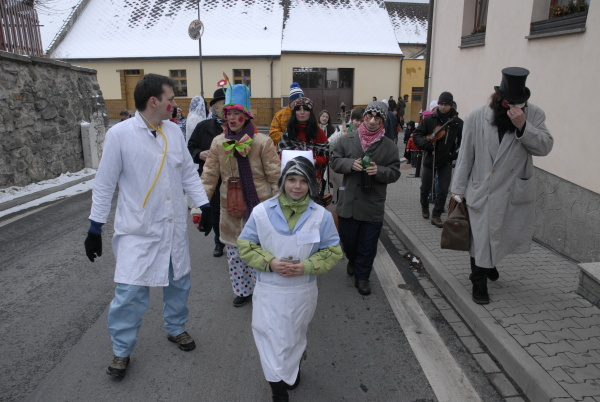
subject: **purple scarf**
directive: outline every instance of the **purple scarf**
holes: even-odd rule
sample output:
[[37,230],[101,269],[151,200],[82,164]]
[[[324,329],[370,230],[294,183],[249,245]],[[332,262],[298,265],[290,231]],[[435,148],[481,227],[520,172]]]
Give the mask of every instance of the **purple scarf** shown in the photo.
[[[241,156],[236,150],[234,154],[238,163],[238,170],[241,181],[243,198],[246,204],[246,220],[248,219],[254,207],[260,203],[256,190],[255,184],[254,184],[250,162],[247,157]],[[225,142],[228,140],[234,140],[239,141],[246,133],[250,138],[254,138],[254,126],[251,121],[236,134],[232,132],[228,125],[225,134]]]

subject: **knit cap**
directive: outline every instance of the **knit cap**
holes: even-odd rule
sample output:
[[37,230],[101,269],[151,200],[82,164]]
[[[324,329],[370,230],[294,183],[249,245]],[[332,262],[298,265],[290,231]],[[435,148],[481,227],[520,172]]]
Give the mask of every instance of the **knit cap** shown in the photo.
[[289,101],[292,102],[298,98],[304,96],[304,94],[302,90],[297,82],[293,82],[290,86]]
[[287,162],[282,172],[278,182],[278,186],[283,193],[284,189],[284,184],[287,176],[292,175],[299,175],[304,177],[307,181],[309,185],[309,195],[311,199],[316,200],[318,199],[319,191],[315,167],[311,161],[302,156],[297,156]]
[[363,115],[364,116],[372,112],[375,112],[377,116],[381,118],[384,122],[386,121],[388,109],[387,105],[380,101],[373,101],[368,104]]
[[444,103],[450,105],[452,105],[454,100],[453,99],[453,95],[449,92],[446,91],[441,93],[438,99],[438,104]]

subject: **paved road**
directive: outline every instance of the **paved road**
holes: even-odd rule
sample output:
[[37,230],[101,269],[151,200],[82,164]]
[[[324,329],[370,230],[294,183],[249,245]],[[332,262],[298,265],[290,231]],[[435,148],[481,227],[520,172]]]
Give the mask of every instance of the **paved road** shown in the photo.
[[[112,219],[105,227],[105,254],[92,265],[82,251],[90,203],[89,193],[49,205],[11,222],[0,220],[0,295],[0,335],[3,341],[0,347],[0,400],[63,401],[102,401],[120,399],[136,401],[257,401],[268,400],[269,390],[263,377],[250,329],[251,305],[234,309],[225,260],[212,257],[212,238],[202,236],[190,225],[193,265],[189,331],[195,338],[199,348],[187,354],[168,341],[162,328],[160,289],[153,289],[151,306],[145,317],[138,344],[125,380],[115,381],[103,373],[111,357],[110,340],[106,330],[106,308],[112,297],[114,260],[110,246]],[[346,259],[318,281],[320,291],[318,309],[309,331],[308,359],[303,364],[303,385],[290,393],[293,401],[423,401],[446,400],[474,400],[497,401],[501,399],[413,278],[409,268],[401,267],[405,278],[397,273],[403,263],[395,249],[388,254],[382,246],[373,281],[373,294],[368,297],[359,296],[345,272]]]

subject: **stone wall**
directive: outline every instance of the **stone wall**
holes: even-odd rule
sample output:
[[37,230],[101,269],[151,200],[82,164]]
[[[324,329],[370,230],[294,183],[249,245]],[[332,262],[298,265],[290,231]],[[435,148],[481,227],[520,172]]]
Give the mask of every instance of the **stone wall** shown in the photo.
[[536,169],[536,212],[534,237],[557,251],[578,261],[586,263],[600,261],[600,194],[592,192],[540,169]]
[[84,167],[80,124],[83,120],[89,122],[97,129],[100,154],[106,130],[109,122],[103,98],[97,80],[95,70],[79,67],[51,59],[22,56],[0,51],[0,188],[12,186],[24,186],[28,184],[57,177],[63,173],[81,171]]

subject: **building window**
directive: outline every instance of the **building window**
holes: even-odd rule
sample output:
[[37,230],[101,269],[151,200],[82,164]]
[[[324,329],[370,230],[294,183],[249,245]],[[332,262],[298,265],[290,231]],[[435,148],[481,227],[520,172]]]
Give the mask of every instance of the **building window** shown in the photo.
[[530,39],[545,38],[551,36],[580,33],[586,32],[587,10],[589,6],[589,0],[573,0],[569,1],[563,0],[533,0],[532,21],[530,28],[530,35],[525,38]]
[[170,78],[174,80],[176,85],[174,92],[175,96],[182,97],[187,97],[187,83],[186,70],[170,70]]
[[412,87],[412,102],[422,102],[423,99],[424,89],[423,87]]
[[475,11],[473,31],[470,33],[474,34],[478,33],[485,32],[486,26],[488,6],[488,0],[476,0],[475,5]]
[[353,86],[354,69],[348,68],[300,68],[293,68],[293,81],[298,83],[302,89],[327,89],[348,88],[352,88]]
[[243,84],[244,82],[244,76],[246,81],[246,84],[250,89],[251,85],[251,70],[249,69],[233,69],[234,84]]
[[548,18],[555,18],[573,14],[587,11],[589,6],[589,0],[550,0],[549,14]]
[[465,0],[463,16],[463,23],[461,41],[461,48],[465,47],[480,46],[485,44],[485,34],[487,21],[488,5],[488,0]]

